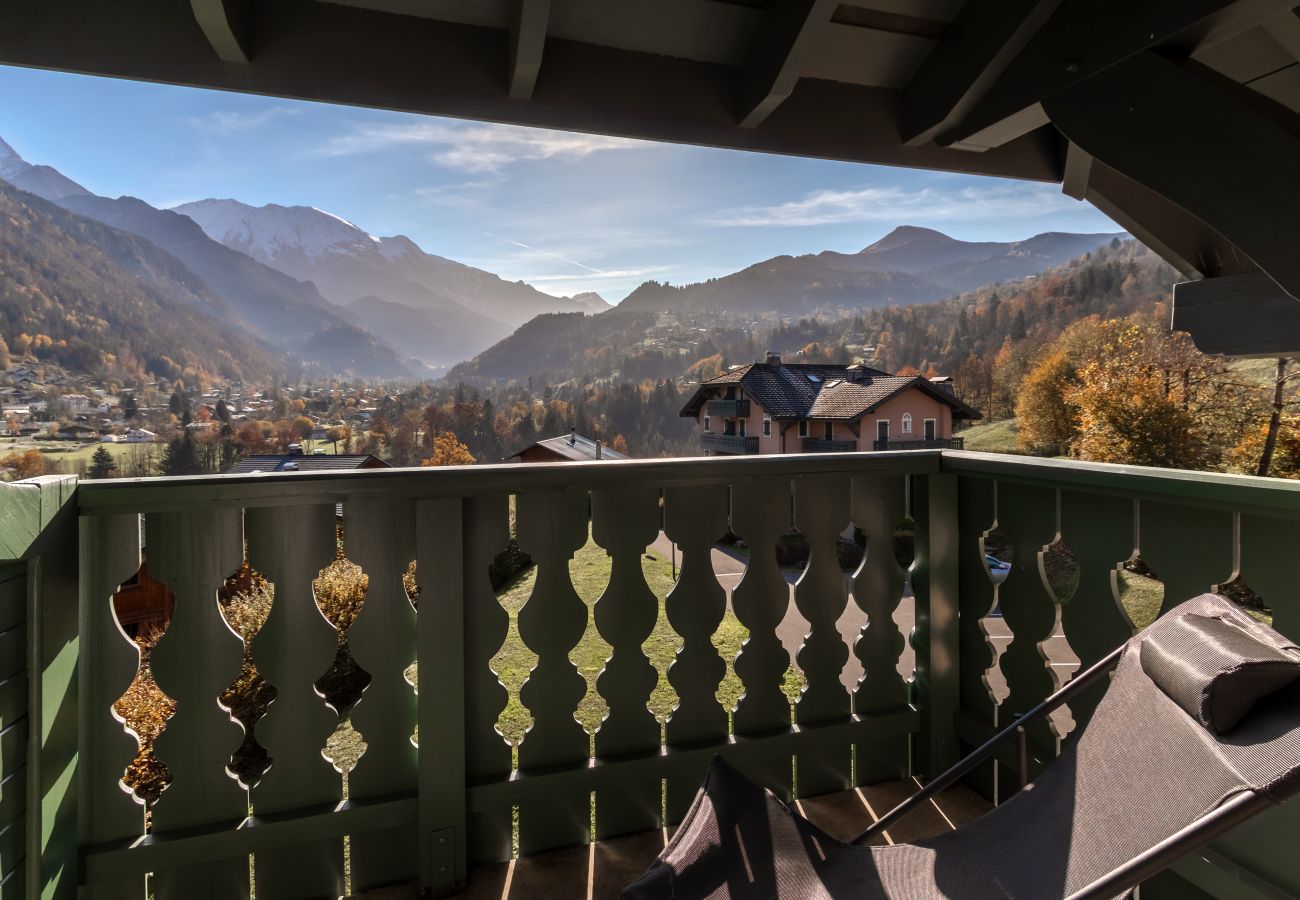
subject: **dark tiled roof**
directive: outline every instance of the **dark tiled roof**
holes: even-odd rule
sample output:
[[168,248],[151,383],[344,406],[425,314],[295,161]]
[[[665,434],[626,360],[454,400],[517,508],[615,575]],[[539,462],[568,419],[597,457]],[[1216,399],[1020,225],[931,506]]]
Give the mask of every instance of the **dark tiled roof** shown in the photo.
[[852,418],[877,405],[918,380],[916,377],[900,376],[873,376],[870,380],[858,382],[829,380],[814,401],[807,414],[811,418]]
[[914,386],[953,407],[956,416],[962,418],[979,418],[979,414],[948,391],[919,376],[896,376],[873,368],[825,364],[757,363],[732,370],[721,376],[702,383],[681,412],[682,416],[695,416],[704,402],[712,397],[711,389],[723,385],[738,384],[744,392],[775,419],[815,418],[852,419],[877,406],[901,390]]
[[[567,459],[575,461],[593,461],[597,459],[595,441],[582,435],[571,434],[541,440],[518,451],[506,459],[514,459],[533,447],[541,447]],[[613,450],[607,445],[601,445],[599,460],[625,460],[629,458],[624,454]]]
[[267,454],[248,456],[236,462],[227,472],[236,473],[303,471],[348,470],[377,467],[389,467],[389,464],[370,454],[313,455],[308,454]]

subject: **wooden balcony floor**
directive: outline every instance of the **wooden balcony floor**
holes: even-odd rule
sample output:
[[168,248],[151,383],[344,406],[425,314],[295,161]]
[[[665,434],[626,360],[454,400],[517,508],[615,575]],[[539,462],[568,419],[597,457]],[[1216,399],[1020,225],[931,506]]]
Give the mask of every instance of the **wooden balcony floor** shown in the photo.
[[[509,863],[475,868],[465,888],[455,896],[464,900],[599,900],[617,898],[622,888],[637,878],[663,847],[670,831],[641,833],[519,859]],[[901,780],[800,800],[795,805],[799,812],[837,839],[847,840],[865,830],[875,819],[917,790],[917,783]],[[906,843],[921,840],[966,824],[991,809],[990,804],[965,786],[957,785],[941,793],[937,799],[915,811],[887,833],[888,842]],[[371,900],[415,900],[414,888],[373,892],[359,896]]]

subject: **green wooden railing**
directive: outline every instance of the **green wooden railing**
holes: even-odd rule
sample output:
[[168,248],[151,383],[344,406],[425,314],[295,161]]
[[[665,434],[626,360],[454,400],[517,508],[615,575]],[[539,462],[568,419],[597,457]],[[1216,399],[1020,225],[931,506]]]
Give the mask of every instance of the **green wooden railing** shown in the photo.
[[709,433],[700,434],[700,449],[717,453],[737,455],[754,454],[759,453],[759,439],[757,435],[733,435]]
[[0,566],[0,898],[7,900],[24,896],[27,879],[25,862],[27,854],[26,810],[27,794],[26,773],[28,733],[27,660],[27,622],[26,571],[23,565]]
[[[33,648],[24,741],[0,743],[4,773],[22,773],[27,817],[2,782],[0,809],[25,832],[15,895],[143,898],[148,885],[157,898],[209,896],[318,897],[410,880],[440,890],[464,880],[471,865],[673,824],[683,813],[709,759],[719,752],[788,799],[942,769],[999,723],[1050,693],[1075,657],[1087,665],[1132,633],[1120,598],[1121,564],[1136,554],[1163,579],[1164,606],[1223,584],[1266,602],[1280,630],[1300,634],[1300,597],[1290,565],[1300,538],[1300,484],[1261,479],[1019,459],[940,450],[869,455],[857,454],[104,481],[0,485],[0,556],[21,571]],[[1286,850],[1300,811],[1291,805],[1260,818],[1144,889],[1149,897],[1185,895],[1189,880],[1214,897],[1261,897],[1300,890],[1300,866]],[[520,696],[534,724],[514,751],[495,729],[508,697],[490,664],[514,627],[495,594],[489,567],[514,536],[537,565],[535,586],[517,621],[518,637],[539,657]],[[570,558],[591,538],[611,556],[610,582],[594,606],[594,626],[613,650],[596,685],[610,711],[593,737],[573,717],[586,688],[568,657],[590,625],[569,573]],[[641,649],[660,612],[640,560],[662,529],[678,547],[682,567],[664,609],[683,646],[667,675],[679,702],[663,724],[646,709],[657,675]],[[708,558],[715,541],[730,530],[750,546],[751,560],[730,604],[750,635],[734,664],[745,694],[730,715],[714,693],[727,667],[711,641],[727,605]],[[809,635],[795,657],[805,688],[793,706],[781,691],[790,658],[775,632],[792,599],[774,554],[755,552],[795,528],[809,540],[811,559],[792,596]],[[176,704],[146,759],[124,727],[121,699],[141,677],[143,655],[159,691]],[[915,528],[915,628],[905,637],[893,622],[906,582],[891,547],[897,527],[910,516]],[[1095,694],[1029,737],[1035,768],[1051,761],[1064,729],[1087,721]],[[351,564],[369,577],[364,602],[354,619],[330,604],[332,578]],[[867,535],[866,561],[845,583],[835,542],[851,523]],[[1015,790],[1014,759],[980,770],[969,783],[995,801]],[[136,601],[171,595],[175,610],[160,638],[145,640]],[[996,541],[1014,556],[1011,574],[996,587],[984,563],[985,544]],[[267,588],[274,587],[268,611],[240,618],[226,601]],[[868,624],[850,648],[835,627],[847,607]],[[262,700],[257,710],[230,699],[239,674]],[[0,679],[1,736],[19,726]],[[897,672],[908,637],[916,660],[910,680]],[[850,656],[865,674],[847,690],[840,678]]]

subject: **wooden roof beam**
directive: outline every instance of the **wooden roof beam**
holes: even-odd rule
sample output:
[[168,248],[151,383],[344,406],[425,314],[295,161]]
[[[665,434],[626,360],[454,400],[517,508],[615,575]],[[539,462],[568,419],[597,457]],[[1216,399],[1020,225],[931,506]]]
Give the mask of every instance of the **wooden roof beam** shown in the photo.
[[1002,73],[1060,4],[1062,0],[970,0],[951,24],[903,92],[901,134],[905,143],[915,146],[931,142],[940,132],[954,127],[992,87]]
[[1290,0],[1153,0],[1141,4],[1126,0],[1064,0],[1005,68],[995,84],[952,126],[937,134],[938,143],[977,151],[998,146],[1044,124],[1041,105],[1045,100],[1156,46],[1177,42],[1180,37],[1228,28],[1236,18],[1254,21],[1261,15],[1261,7],[1283,9]]
[[546,38],[550,9],[550,0],[518,0],[510,35],[509,80],[509,98],[519,100],[527,100],[532,98],[539,72]]
[[248,64],[252,57],[252,0],[190,0],[195,19],[218,57],[225,62]]
[[1300,356],[1300,302],[1285,293],[1269,278],[1261,272],[1252,272],[1174,284],[1172,328],[1189,333],[1197,347],[1203,352],[1243,357],[1263,357]]
[[[1099,162],[1204,226],[1251,262],[1191,260],[1204,275],[1241,271],[1253,263],[1291,297],[1300,297],[1300,255],[1295,253],[1294,236],[1300,228],[1300,123],[1289,110],[1265,108],[1238,86],[1230,85],[1189,63],[1178,63],[1148,51],[1044,101],[1052,123],[1097,166]],[[1111,198],[1141,217],[1145,204],[1133,193],[1128,204],[1120,197]]]
[[739,76],[739,125],[744,128],[755,128],[765,120],[792,92],[810,56],[815,50],[839,4],[837,0],[772,0],[759,25]]

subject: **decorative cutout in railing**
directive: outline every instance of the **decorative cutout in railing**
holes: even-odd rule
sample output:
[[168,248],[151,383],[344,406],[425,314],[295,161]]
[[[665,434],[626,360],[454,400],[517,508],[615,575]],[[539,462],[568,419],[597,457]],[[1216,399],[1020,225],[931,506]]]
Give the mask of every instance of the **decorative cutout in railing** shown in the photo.
[[[403,590],[413,610],[418,611],[420,589],[417,577],[417,561],[412,559],[402,577]],[[418,660],[413,660],[403,671],[403,678],[411,687],[414,695],[418,697]],[[411,736],[411,744],[418,749],[419,745],[418,723]]]
[[255,728],[277,696],[277,689],[265,680],[255,664],[252,649],[253,639],[265,624],[274,602],[275,587],[244,560],[237,571],[228,579],[218,592],[218,603],[227,625],[243,642],[243,659],[238,676],[218,698],[219,705],[244,729],[244,740],[231,756],[226,772],[247,790],[253,788],[274,762],[266,749],[256,739]]
[[151,577],[146,564],[141,564],[140,570],[113,595],[112,604],[118,626],[129,640],[134,643],[138,654],[138,668],[126,692],[112,705],[113,713],[138,743],[138,752],[121,777],[122,786],[144,809],[144,832],[151,831],[153,808],[172,781],[171,769],[155,755],[156,742],[176,710],[176,702],[159,688],[152,672],[151,653],[171,623],[175,605],[175,596],[165,585]]

